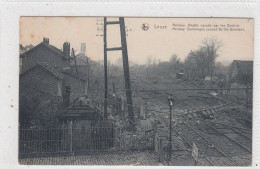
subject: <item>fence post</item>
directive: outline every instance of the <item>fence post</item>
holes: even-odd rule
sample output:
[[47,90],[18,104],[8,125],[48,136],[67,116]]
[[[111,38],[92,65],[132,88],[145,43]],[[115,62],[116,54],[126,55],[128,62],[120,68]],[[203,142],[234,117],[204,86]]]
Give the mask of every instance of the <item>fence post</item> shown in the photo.
[[153,126],[153,135],[152,140],[153,138],[152,142],[153,140],[152,145],[154,151],[155,149],[155,126]]
[[119,137],[120,135],[119,142],[119,150],[121,154],[121,141],[122,139],[121,128],[119,128]]
[[73,135],[72,137],[73,131],[72,130],[73,126],[73,122],[71,119],[69,122],[69,134],[70,138],[69,136],[70,144],[70,153],[72,153],[73,149],[73,139],[72,141]]
[[164,161],[164,157],[163,144],[163,140],[160,136],[158,139],[159,140],[159,144],[158,148],[159,152],[158,150],[159,154],[159,162],[163,162]]

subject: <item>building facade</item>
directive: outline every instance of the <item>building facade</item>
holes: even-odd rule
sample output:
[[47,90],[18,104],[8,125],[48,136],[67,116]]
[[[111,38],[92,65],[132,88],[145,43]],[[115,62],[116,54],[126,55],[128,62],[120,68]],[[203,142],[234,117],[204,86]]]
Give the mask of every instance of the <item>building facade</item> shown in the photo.
[[49,44],[49,39],[44,37],[43,42],[42,42],[36,46],[20,54],[20,58],[21,66],[20,73],[24,73],[23,72],[28,70],[38,64],[44,65],[52,69],[59,71],[63,70],[62,69],[70,66],[71,57],[70,56],[70,45],[68,42],[64,42],[63,47],[63,51],[59,49],[54,46]]
[[78,75],[70,66],[72,59],[70,56],[70,45],[67,41],[63,45],[63,50],[59,50],[59,49],[49,44],[49,38],[44,38],[42,42],[36,46],[30,49],[25,51],[23,50],[20,55],[20,62],[21,70],[20,68],[19,91],[19,100],[20,109],[22,113],[20,114],[22,118],[29,114],[28,116],[34,116],[34,114],[50,114],[45,116],[46,118],[50,117],[54,118],[54,114],[58,114],[61,113],[74,102],[82,96],[87,95],[88,84],[87,81],[88,78],[86,74],[85,75],[81,73]]

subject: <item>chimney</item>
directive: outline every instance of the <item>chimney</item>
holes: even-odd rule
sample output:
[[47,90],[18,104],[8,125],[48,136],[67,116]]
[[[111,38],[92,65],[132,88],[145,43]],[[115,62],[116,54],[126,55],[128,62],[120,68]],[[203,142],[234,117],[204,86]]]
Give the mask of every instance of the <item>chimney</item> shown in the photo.
[[70,43],[68,42],[64,42],[63,47],[63,53],[65,57],[69,57],[70,55]]
[[49,38],[45,38],[44,36],[43,41],[43,43],[47,44],[48,46],[49,44]]

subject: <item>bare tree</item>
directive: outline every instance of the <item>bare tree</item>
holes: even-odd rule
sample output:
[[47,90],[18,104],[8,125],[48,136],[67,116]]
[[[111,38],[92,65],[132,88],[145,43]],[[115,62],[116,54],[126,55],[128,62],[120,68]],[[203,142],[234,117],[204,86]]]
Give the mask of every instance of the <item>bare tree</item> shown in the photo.
[[176,54],[173,54],[170,59],[170,63],[175,64],[180,62],[180,60]]
[[175,54],[173,54],[170,59],[169,64],[171,65],[169,65],[170,67],[169,74],[174,74],[180,71],[181,70],[183,70],[182,67],[183,66],[179,57]]
[[216,59],[219,55],[219,53],[220,53],[223,46],[223,42],[222,41],[217,39],[218,38],[204,38],[206,39],[202,40],[202,45],[201,47],[205,50],[206,50],[207,57],[208,71],[209,73],[210,71],[211,81],[212,83],[212,78],[214,70]]
[[190,51],[190,52],[184,62],[186,72],[188,73],[188,78],[204,78],[206,74],[207,76],[209,73],[211,77],[211,81],[212,83],[212,78],[214,71],[216,60],[216,59],[221,51],[222,45],[223,47],[222,41],[219,40],[215,38],[204,38],[206,39],[202,40],[200,48],[198,50]]

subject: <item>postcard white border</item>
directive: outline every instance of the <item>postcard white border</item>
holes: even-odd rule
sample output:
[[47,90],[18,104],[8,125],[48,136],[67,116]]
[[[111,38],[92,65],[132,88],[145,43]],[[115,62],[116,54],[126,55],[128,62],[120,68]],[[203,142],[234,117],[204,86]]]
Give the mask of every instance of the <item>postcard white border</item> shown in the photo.
[[[260,62],[260,3],[256,0],[235,0],[229,1],[221,0],[209,1],[205,0],[197,1],[177,1],[173,2],[164,0],[158,1],[150,1],[146,0],[140,1],[129,0],[124,2],[116,1],[83,1],[79,0],[71,1],[67,0],[45,1],[33,0],[29,1],[23,0],[1,0],[0,7],[0,87],[0,97],[1,95],[0,105],[0,168],[6,169],[23,168],[86,168],[86,166],[26,166],[18,165],[18,100],[19,54],[19,17],[22,16],[125,16],[148,17],[237,17],[246,18],[250,17],[255,19],[255,42],[254,73],[253,128],[253,158],[252,167],[256,168],[260,161],[259,159],[260,151],[259,144],[260,122],[259,113],[260,107],[259,103],[260,99],[259,95],[260,93],[260,68],[259,70]],[[123,166],[102,166],[102,168],[120,168]],[[101,166],[87,166],[90,168],[101,168]],[[156,168],[159,166],[152,166],[151,168]],[[129,166],[123,168],[130,168]]]

